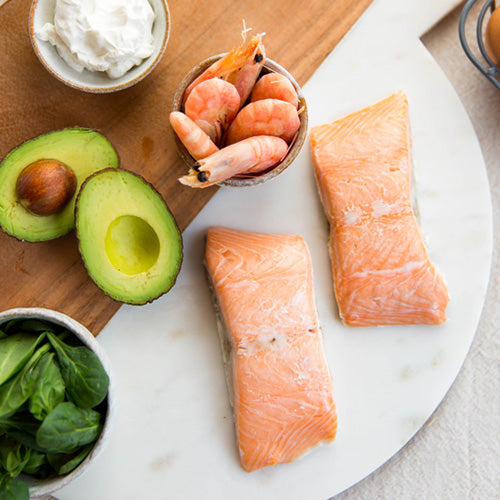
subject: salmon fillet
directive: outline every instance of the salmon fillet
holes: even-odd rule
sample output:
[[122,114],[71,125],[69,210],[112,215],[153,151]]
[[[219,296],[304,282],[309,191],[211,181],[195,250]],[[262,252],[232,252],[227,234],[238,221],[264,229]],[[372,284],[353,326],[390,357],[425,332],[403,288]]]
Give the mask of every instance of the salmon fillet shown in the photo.
[[253,233],[212,226],[208,231],[206,246],[206,265],[219,310],[219,317],[223,325],[222,345],[229,381],[230,392],[234,413],[236,434],[242,468],[250,472],[265,466],[292,461],[320,442],[332,440],[336,435],[337,421],[330,374],[323,352],[322,338],[315,305],[310,257],[306,244],[300,236]]
[[411,204],[410,191],[412,157],[408,102],[405,94],[399,91],[384,100],[329,124],[313,127],[310,133],[311,149],[315,175],[321,199],[330,227],[330,239],[329,250],[332,263],[335,293],[341,319],[346,325],[357,326],[401,324],[440,324],[446,320],[445,311],[449,299],[446,285],[443,278],[429,259]]

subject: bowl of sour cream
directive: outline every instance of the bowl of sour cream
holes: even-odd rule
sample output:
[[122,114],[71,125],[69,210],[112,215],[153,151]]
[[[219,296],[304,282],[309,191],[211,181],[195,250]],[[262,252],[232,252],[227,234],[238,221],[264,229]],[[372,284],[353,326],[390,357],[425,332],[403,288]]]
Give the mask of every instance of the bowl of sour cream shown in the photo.
[[170,29],[170,16],[166,0],[33,0],[29,16],[29,30],[31,42],[35,53],[40,61],[52,75],[67,85],[87,92],[100,93],[112,92],[132,86],[148,75],[158,63],[165,50],[168,41]]

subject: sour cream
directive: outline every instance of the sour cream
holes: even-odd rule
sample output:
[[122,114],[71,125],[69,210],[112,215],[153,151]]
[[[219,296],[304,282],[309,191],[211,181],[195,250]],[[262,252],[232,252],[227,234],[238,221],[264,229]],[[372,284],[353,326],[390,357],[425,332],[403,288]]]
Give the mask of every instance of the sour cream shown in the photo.
[[106,72],[110,78],[119,78],[133,67],[139,64],[153,53],[154,45],[152,30],[155,14],[148,0],[56,0],[55,8],[54,23],[47,23],[35,34],[40,40],[49,42],[56,47],[59,54],[69,66],[80,72],[85,70]]

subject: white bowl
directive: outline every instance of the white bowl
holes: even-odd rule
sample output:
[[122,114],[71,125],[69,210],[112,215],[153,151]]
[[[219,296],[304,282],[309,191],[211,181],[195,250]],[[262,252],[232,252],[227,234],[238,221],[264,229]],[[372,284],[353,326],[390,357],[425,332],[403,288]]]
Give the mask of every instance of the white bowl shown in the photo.
[[105,352],[92,334],[82,325],[65,314],[52,310],[40,308],[15,308],[0,313],[0,325],[14,319],[33,318],[44,320],[63,326],[75,335],[79,340],[96,354],[108,375],[110,380],[107,397],[107,410],[102,431],[92,450],[81,464],[68,474],[60,476],[55,476],[41,480],[25,475],[21,477],[28,485],[30,489],[30,498],[36,498],[48,495],[63,487],[85,471],[95,459],[109,440],[114,418],[114,388],[110,362]]
[[62,59],[53,45],[48,42],[39,40],[35,34],[45,23],[53,23],[56,0],[33,0],[29,15],[29,32],[32,46],[37,57],[47,70],[55,77],[70,87],[93,93],[106,93],[124,89],[133,85],[145,78],[159,62],[165,50],[169,38],[170,28],[170,15],[166,0],[149,0],[156,16],[153,27],[154,47],[154,53],[139,65],[134,67],[121,77],[113,80],[104,72],[96,72],[85,70],[81,73],[72,68]]

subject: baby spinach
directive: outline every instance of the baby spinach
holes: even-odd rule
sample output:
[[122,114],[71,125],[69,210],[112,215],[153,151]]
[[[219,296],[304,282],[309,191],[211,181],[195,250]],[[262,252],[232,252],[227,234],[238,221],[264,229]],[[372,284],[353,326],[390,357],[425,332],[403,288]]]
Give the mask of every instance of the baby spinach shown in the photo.
[[0,418],[4,418],[9,416],[16,412],[28,399],[32,394],[35,387],[37,371],[36,370],[37,364],[40,359],[50,348],[50,344],[46,344],[37,349],[19,373],[0,387]]
[[58,325],[36,319],[15,319],[1,325],[0,332],[0,500],[29,500],[29,490],[26,484],[16,477],[22,472],[38,478],[67,474],[79,465],[91,452],[102,430],[109,379],[97,356],[66,329]]
[[50,453],[73,453],[81,446],[93,442],[99,435],[102,429],[101,416],[98,412],[91,409],[85,409],[79,408],[70,402],[63,402],[58,405],[49,413],[40,426],[37,433],[37,443]]
[[37,345],[44,339],[44,334],[40,335],[33,335],[32,333],[18,332],[0,340],[0,386],[13,375],[19,371],[33,354]]
[[3,331],[7,334],[10,334],[13,329],[14,326],[19,323],[19,320],[17,319],[12,319],[14,320],[10,320],[2,325],[2,327]]
[[30,450],[11,438],[4,436],[0,439],[0,462],[4,470],[13,477],[15,477],[20,474],[29,459],[30,454]]
[[47,414],[51,411],[60,403],[64,401],[65,393],[65,385],[58,366],[55,361],[53,353],[45,353],[38,364],[39,372],[34,390],[29,400],[29,408],[31,413],[39,420],[43,420]]
[[77,467],[88,455],[91,451],[93,447],[93,442],[87,445],[82,447],[76,452],[72,454],[65,454],[61,453],[53,454],[48,454],[47,457],[50,464],[57,473],[61,475],[69,473]]
[[52,332],[56,332],[53,324],[49,322],[37,319],[29,318],[31,319],[19,320],[15,323],[16,328],[22,331],[29,332],[40,333],[49,331]]
[[32,450],[44,452],[46,451],[38,445],[36,438],[36,434],[40,425],[40,421],[36,420],[30,413],[26,412],[18,413],[6,419],[0,419],[0,429],[4,430],[6,435],[17,440],[20,443]]
[[79,408],[93,408],[103,401],[107,394],[109,383],[109,378],[97,356],[91,350],[84,346],[73,347],[66,344],[53,334],[48,333],[49,340],[56,352],[66,386],[66,390],[69,397]]
[[0,473],[0,499],[5,500],[30,500],[29,489],[26,483],[18,479],[14,478],[7,474],[3,475],[3,477]]
[[24,465],[23,473],[29,474],[41,478],[47,477],[50,473],[51,468],[46,454],[35,450],[31,450],[30,456],[28,462]]

